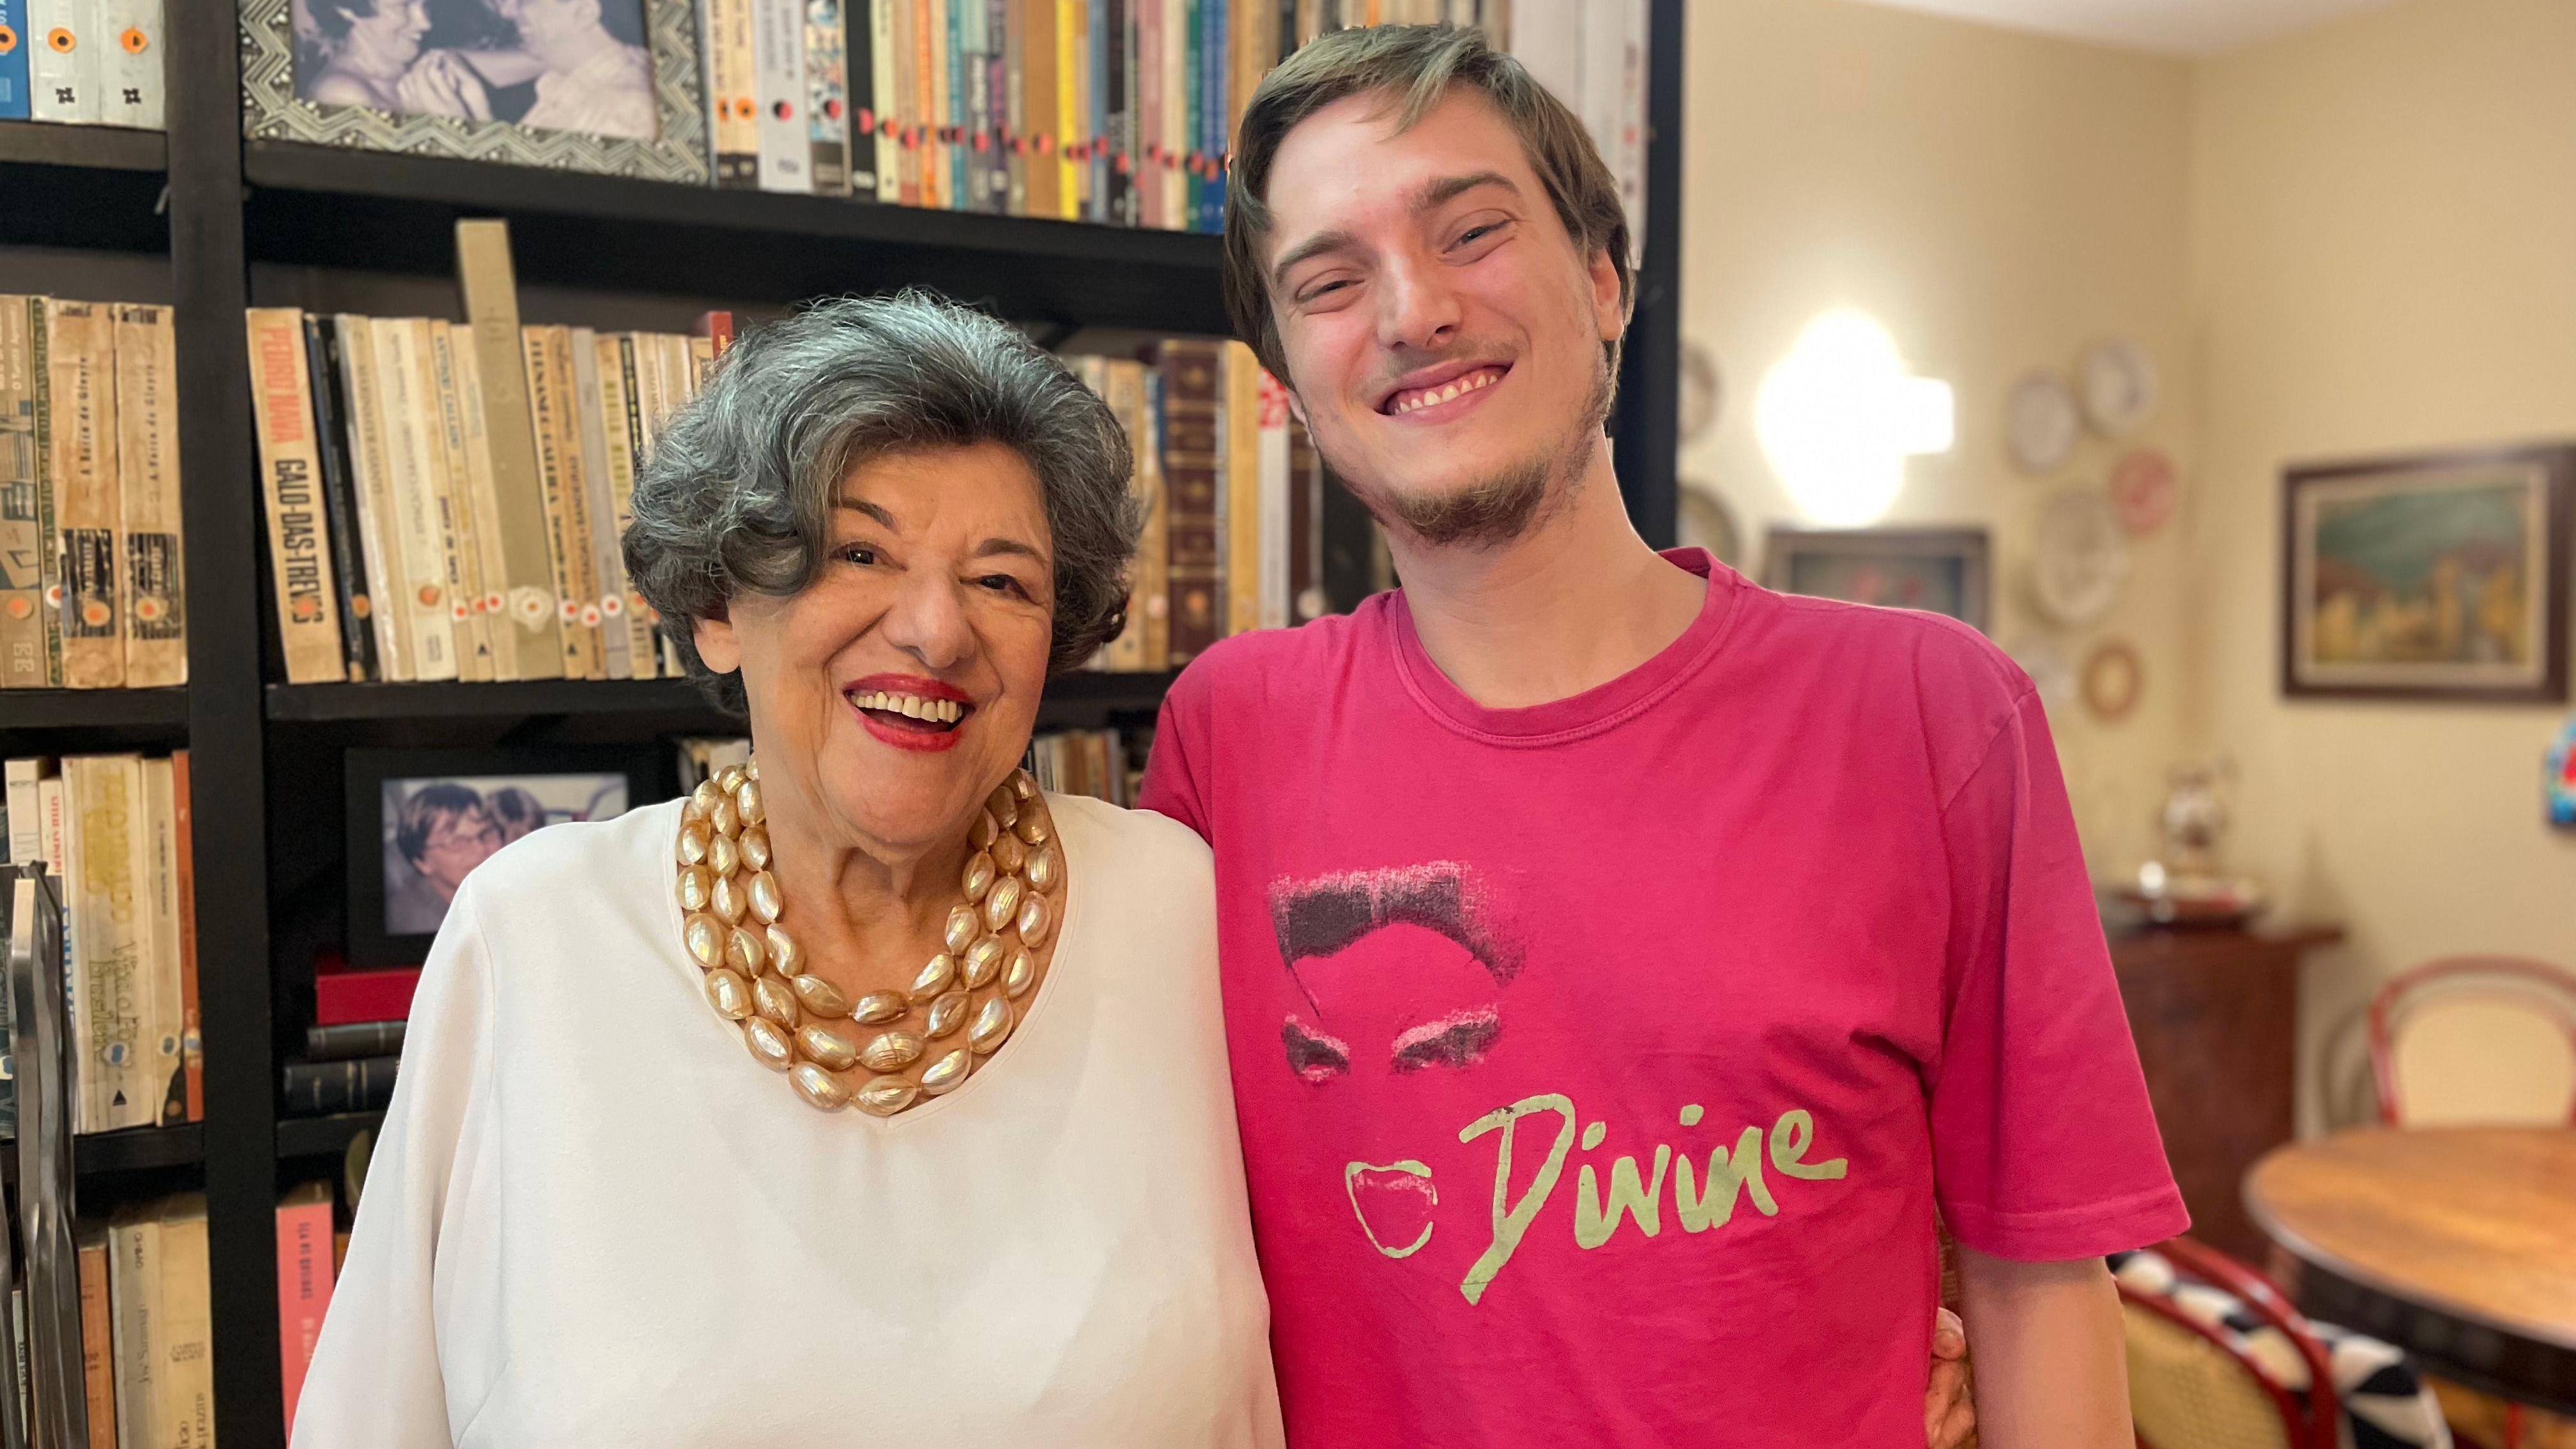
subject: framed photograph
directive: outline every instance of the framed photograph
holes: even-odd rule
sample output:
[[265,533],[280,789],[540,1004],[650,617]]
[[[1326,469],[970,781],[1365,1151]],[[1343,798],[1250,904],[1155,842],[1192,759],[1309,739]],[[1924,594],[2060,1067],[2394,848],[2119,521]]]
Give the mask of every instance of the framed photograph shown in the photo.
[[2566,698],[2570,491],[2576,491],[2576,444],[2299,466],[2285,470],[2282,677],[2284,694],[2509,702],[2563,702]]
[[1775,590],[1894,608],[1913,609],[1945,614],[1986,632],[1990,621],[1989,540],[1983,529],[1901,529],[1812,530],[1774,527],[1766,537],[1764,583]]
[[348,899],[347,958],[356,967],[421,963],[458,887],[471,872],[519,837],[562,822],[608,820],[664,794],[662,751],[649,746],[449,750],[351,750],[346,755]]
[[243,49],[244,123],[247,136],[702,184],[709,178],[693,0],[238,0]]

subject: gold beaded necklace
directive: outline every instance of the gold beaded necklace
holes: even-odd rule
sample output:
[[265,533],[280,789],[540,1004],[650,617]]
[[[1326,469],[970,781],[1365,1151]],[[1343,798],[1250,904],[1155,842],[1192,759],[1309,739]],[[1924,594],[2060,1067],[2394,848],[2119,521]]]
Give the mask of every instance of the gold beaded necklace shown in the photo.
[[[1065,864],[1037,783],[1026,771],[1017,771],[989,797],[970,832],[975,849],[962,874],[963,900],[947,915],[942,952],[918,971],[907,990],[868,992],[853,1001],[834,983],[804,971],[801,947],[778,923],[785,906],[774,874],[756,762],[728,768],[698,785],[683,807],[676,848],[684,947],[703,972],[706,997],[719,1018],[738,1024],[754,1060],[787,1076],[800,1098],[826,1112],[854,1105],[885,1118],[955,1089],[1007,1039],[1041,971],[1036,956],[1056,923]],[[909,1070],[962,1028],[965,1041]],[[878,1028],[864,1041],[855,1027]]]

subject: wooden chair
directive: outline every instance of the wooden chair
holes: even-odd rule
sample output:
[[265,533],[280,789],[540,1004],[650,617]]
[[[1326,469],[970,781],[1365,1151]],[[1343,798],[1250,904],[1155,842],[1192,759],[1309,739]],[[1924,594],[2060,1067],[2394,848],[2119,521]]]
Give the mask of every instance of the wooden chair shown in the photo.
[[2501,1125],[2576,1125],[2576,976],[2545,962],[2502,956],[2462,956],[2437,960],[2390,979],[2373,998],[2369,1015],[2369,1042],[2382,1122],[2390,1126]]
[[2184,1276],[2233,1295],[2266,1326],[2277,1330],[2307,1368],[2305,1388],[2292,1388],[2251,1354],[2242,1336],[2191,1314],[2172,1296],[2118,1283],[2124,1312],[2132,1416],[2139,1449],[2337,1449],[2340,1411],[2326,1350],[2306,1321],[2274,1286],[2257,1272],[2189,1238],[2175,1238],[2152,1249]]

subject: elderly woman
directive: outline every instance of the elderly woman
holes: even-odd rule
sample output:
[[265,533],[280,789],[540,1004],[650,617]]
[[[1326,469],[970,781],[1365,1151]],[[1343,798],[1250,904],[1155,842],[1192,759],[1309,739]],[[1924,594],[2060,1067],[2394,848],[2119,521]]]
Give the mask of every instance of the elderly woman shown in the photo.
[[827,303],[746,337],[664,437],[636,491],[626,558],[698,678],[748,718],[755,762],[676,802],[535,833],[497,853],[456,895],[418,987],[403,1069],[295,1425],[300,1449],[405,1449],[455,1445],[701,1449],[862,1439],[869,1444],[1271,1446],[1281,1438],[1217,1011],[1211,869],[1199,839],[1164,818],[1041,793],[1019,769],[1044,685],[1116,632],[1137,522],[1125,444],[1108,411],[1043,352],[981,315],[914,295]]

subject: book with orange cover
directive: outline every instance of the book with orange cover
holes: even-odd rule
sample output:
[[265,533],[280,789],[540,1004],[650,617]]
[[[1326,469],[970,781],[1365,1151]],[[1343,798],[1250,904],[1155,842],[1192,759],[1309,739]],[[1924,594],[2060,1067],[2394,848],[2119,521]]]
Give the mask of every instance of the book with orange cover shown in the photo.
[[300,1187],[282,1199],[276,1211],[276,1255],[283,1399],[286,1423],[291,1427],[336,1277],[332,1191],[329,1183],[315,1182]]
[[52,484],[56,514],[54,545],[61,560],[62,685],[71,688],[117,688],[124,684],[124,657],[117,563],[120,555],[113,315],[106,305],[49,298],[44,303],[47,314]]
[[109,1276],[109,1243],[104,1224],[83,1224],[76,1235],[84,1393],[89,1449],[118,1449],[115,1386],[115,1366]]

